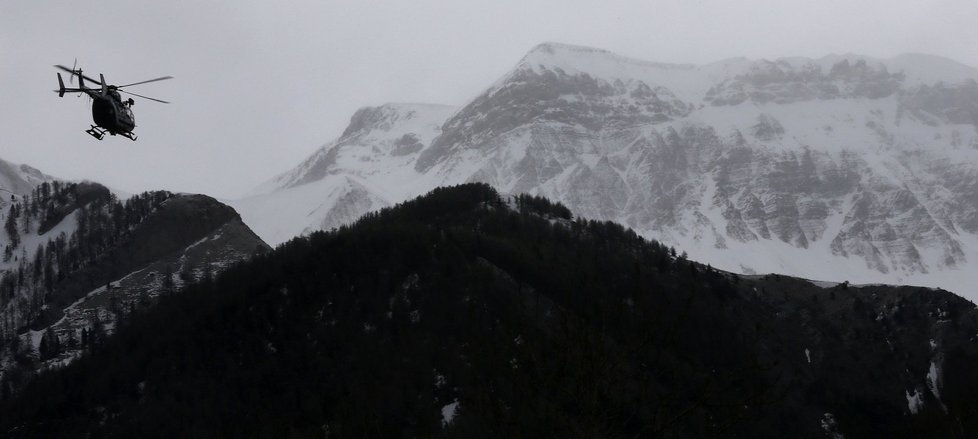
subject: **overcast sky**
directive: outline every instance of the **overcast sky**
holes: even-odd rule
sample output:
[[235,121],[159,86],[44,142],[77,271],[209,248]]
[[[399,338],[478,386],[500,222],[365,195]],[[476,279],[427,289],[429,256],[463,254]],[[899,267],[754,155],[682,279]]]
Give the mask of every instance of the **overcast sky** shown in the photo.
[[[603,48],[631,57],[662,62],[704,63],[730,57],[773,58],[784,56],[818,57],[832,53],[856,53],[885,58],[908,52],[936,54],[978,67],[978,0],[823,0],[811,1],[705,0],[648,1],[506,0],[476,1],[223,1],[177,0],[150,2],[111,0],[84,3],[56,0],[0,0],[0,158],[37,167],[48,174],[67,179],[91,179],[128,192],[159,188],[234,199],[265,180],[292,167],[324,143],[338,136],[357,107],[393,102],[426,102],[462,105],[511,68],[532,46],[548,40]],[[125,84],[168,74],[176,79],[131,88],[134,92],[171,101],[169,106],[139,99],[134,107],[139,141],[107,136],[101,143],[83,132],[92,123],[88,98],[53,94],[58,82],[52,64],[71,64],[75,58],[90,77],[104,73],[109,84]]]

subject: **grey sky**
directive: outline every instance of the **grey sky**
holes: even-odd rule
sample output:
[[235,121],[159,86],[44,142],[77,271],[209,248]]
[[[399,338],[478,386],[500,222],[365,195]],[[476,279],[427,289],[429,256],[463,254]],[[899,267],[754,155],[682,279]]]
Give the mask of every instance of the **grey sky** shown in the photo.
[[[886,58],[905,52],[931,53],[978,67],[978,3],[973,0],[773,1],[741,0],[628,1],[526,0],[456,1],[190,1],[140,2],[112,0],[81,4],[69,1],[0,0],[0,133],[0,158],[30,164],[57,177],[93,179],[129,192],[160,188],[234,198],[270,177],[289,168],[324,143],[338,136],[357,107],[393,102],[464,103],[512,67],[533,46],[546,40],[592,46],[651,61],[703,63],[731,57],[819,56],[851,52]],[[173,101],[169,106],[138,99],[135,106],[137,142],[114,136],[99,142],[82,132],[92,123],[88,98],[59,98],[51,91],[58,85],[52,63],[71,64],[75,57],[88,74],[105,73],[108,83],[123,84],[170,74],[176,79],[132,88],[138,93]]]

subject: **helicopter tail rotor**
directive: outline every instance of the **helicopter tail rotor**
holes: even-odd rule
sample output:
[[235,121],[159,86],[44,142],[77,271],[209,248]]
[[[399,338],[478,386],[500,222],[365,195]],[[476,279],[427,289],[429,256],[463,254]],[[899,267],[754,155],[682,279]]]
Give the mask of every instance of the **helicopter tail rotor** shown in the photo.
[[77,75],[79,78],[79,86],[84,88],[84,81],[88,81],[92,83],[100,84],[99,81],[84,75],[81,69],[69,69],[67,66],[60,65],[53,66],[59,69],[72,75]]
[[[72,71],[76,71],[77,67],[77,58],[75,58],[73,62]],[[73,73],[69,78],[69,84],[72,85],[73,85],[73,81],[74,75]],[[81,73],[79,70],[79,74]]]

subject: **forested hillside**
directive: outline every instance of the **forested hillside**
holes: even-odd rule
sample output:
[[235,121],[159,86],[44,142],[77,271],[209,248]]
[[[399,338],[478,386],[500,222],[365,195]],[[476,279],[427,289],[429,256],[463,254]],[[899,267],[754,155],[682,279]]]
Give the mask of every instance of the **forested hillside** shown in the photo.
[[143,193],[121,202],[103,186],[92,183],[70,183],[55,181],[50,183],[45,182],[34,188],[29,196],[11,198],[9,209],[3,214],[5,240],[0,240],[3,245],[3,262],[0,266],[0,307],[3,311],[0,340],[7,340],[19,330],[44,318],[45,312],[53,304],[67,304],[77,299],[78,292],[86,292],[99,285],[88,276],[79,279],[75,274],[110,256],[106,253],[116,248],[118,243],[128,239],[134,228],[173,194],[163,191]]
[[620,225],[572,218],[567,208],[536,197],[503,198],[487,185],[472,184],[435,190],[420,198],[364,217],[352,225],[298,239],[161,297],[156,307],[135,310],[103,344],[65,368],[44,372],[17,397],[0,402],[0,432],[9,437],[821,437],[967,437],[978,433],[978,404],[972,396],[978,382],[978,315],[972,303],[944,291],[910,287],[827,285],[781,276],[739,277],[688,260],[682,252],[641,238]]
[[39,370],[64,365],[103,342],[119,321],[128,318],[136,309],[149,306],[162,291],[172,291],[182,284],[206,276],[268,247],[242,223],[234,210],[209,197],[197,195],[175,195],[164,191],[146,192],[119,201],[105,186],[88,182],[78,183],[51,181],[36,186],[29,194],[11,197],[2,217],[4,229],[0,234],[3,256],[0,265],[0,395],[9,399]]

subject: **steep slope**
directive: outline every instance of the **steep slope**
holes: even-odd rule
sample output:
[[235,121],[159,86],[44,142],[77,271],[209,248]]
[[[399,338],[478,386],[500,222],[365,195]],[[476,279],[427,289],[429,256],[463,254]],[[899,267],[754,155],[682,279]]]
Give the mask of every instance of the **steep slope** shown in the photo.
[[906,287],[831,285],[782,276],[737,277],[691,261],[616,224],[571,219],[568,208],[534,197],[503,198],[485,184],[438,189],[421,198],[366,216],[351,226],[298,239],[174,295],[163,297],[157,307],[133,315],[96,353],[40,377],[19,398],[0,403],[0,430],[10,437],[261,437],[827,437],[971,437],[978,433],[978,406],[972,394],[978,379],[978,308],[946,291]]
[[4,160],[0,158],[0,192],[4,192],[8,195],[24,195],[30,193],[31,189],[42,182],[54,180],[53,178],[32,167],[25,165],[17,165]]
[[453,107],[425,104],[388,104],[378,107],[367,107],[356,112],[341,137],[321,148],[295,168],[262,185],[244,199],[227,201],[267,243],[276,245],[298,235],[331,228],[350,223],[364,214],[416,196],[436,186],[437,181],[419,178],[413,167],[420,150],[439,135],[441,123],[454,111]]
[[23,164],[19,165],[0,159],[0,209],[4,209],[8,206],[12,196],[20,196],[29,194],[34,187],[39,184],[46,181],[52,181],[53,178],[32,167]]
[[106,187],[93,183],[69,183],[55,181],[37,186],[26,195],[15,199],[5,214],[5,229],[0,235],[0,245],[4,250],[0,271],[0,380],[4,392],[14,391],[35,370],[69,362],[113,331],[118,319],[151,303],[162,292],[171,291],[183,283],[213,273],[268,247],[241,220],[234,210],[207,196],[154,192],[139,194],[120,202]]
[[[723,269],[748,273],[782,272],[811,278],[940,286],[977,299],[972,273],[978,253],[978,70],[937,57],[907,55],[885,60],[853,55],[834,55],[818,59],[786,58],[773,61],[733,59],[702,66],[659,64],[625,58],[606,51],[550,43],[536,47],[509,73],[456,112],[418,110],[430,128],[405,150],[353,142],[342,148],[327,146],[297,168],[263,187],[264,195],[238,202],[247,223],[283,225],[265,238],[273,242],[352,219],[355,215],[333,214],[334,210],[361,212],[402,201],[437,186],[472,181],[486,182],[505,192],[540,194],[565,203],[575,214],[620,222],[647,236],[687,249],[690,254]],[[392,145],[408,130],[397,122],[363,115],[399,113],[395,107],[361,109],[347,131]],[[272,220],[265,212],[285,212]],[[275,208],[293,203],[303,207]]]

